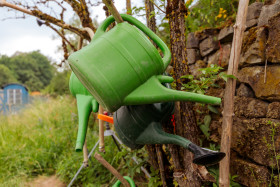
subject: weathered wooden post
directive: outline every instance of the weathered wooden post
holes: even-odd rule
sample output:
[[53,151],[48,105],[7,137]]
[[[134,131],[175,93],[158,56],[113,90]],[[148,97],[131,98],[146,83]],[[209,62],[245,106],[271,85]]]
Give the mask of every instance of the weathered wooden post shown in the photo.
[[[224,99],[223,122],[222,127],[221,150],[222,152],[226,153],[226,157],[220,162],[219,179],[219,183],[220,187],[229,187],[230,183],[229,177],[230,169],[230,149],[231,145],[232,125],[233,118],[234,112],[234,98],[236,86],[236,80],[232,78],[228,78],[225,91]],[[236,19],[236,23],[234,26],[234,33],[231,51],[228,70],[227,74],[236,76],[237,75],[239,60],[240,62],[240,55],[245,27],[246,27],[246,22],[247,12],[249,0],[240,0],[239,2],[238,11]]]

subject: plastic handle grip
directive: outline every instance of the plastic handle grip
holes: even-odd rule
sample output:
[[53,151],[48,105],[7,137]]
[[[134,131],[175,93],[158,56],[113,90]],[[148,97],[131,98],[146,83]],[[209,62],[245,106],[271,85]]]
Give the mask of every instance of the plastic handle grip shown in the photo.
[[[123,19],[123,20],[128,22],[134,25],[138,28],[144,33],[152,40],[156,43],[162,51],[164,56],[163,56],[162,60],[163,60],[164,69],[166,69],[171,59],[171,53],[166,44],[152,31],[142,23],[135,18],[129,15],[123,14],[121,14],[121,16]],[[100,37],[100,36],[104,34],[108,26],[115,21],[114,17],[112,16],[110,16],[101,24],[97,30],[93,39],[93,41]]]

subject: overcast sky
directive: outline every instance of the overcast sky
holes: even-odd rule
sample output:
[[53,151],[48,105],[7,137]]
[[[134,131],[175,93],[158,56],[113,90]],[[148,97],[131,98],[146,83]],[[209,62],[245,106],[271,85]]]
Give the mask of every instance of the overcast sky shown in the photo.
[[[15,12],[8,11],[8,9],[4,7],[0,7],[0,54],[2,55],[4,54],[9,56],[13,54],[17,51],[26,52],[34,51],[35,50],[39,50],[45,55],[56,61],[63,59],[63,54],[57,52],[57,46],[61,45],[61,40],[59,39],[55,40],[51,38],[56,34],[51,29],[43,25],[39,27],[36,22],[36,18],[28,15],[26,19],[8,19],[3,21],[4,18],[11,17],[15,17]],[[98,22],[102,22],[105,18],[105,14],[103,8],[103,3],[97,7],[93,7],[90,11],[92,12],[91,17],[93,18],[97,16]],[[115,4],[117,8],[120,12],[124,11],[126,0],[116,0]],[[72,12],[66,15],[66,20],[70,18],[73,14]],[[19,16],[23,14],[18,14]]]

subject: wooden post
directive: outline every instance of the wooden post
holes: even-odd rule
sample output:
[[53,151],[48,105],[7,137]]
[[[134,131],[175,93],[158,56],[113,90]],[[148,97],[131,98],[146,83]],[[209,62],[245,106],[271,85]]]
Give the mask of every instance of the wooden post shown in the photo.
[[131,15],[132,13],[131,4],[131,0],[126,0],[126,4],[127,14]]
[[98,161],[105,167],[117,178],[118,178],[125,187],[130,187],[130,186],[127,180],[123,178],[123,176],[112,166],[99,154],[97,153],[95,153],[94,157],[95,157],[97,161]]
[[[86,140],[85,140],[83,148],[83,155],[84,159],[83,161],[84,167],[88,167],[88,152]],[[94,31],[90,28],[88,27],[84,27],[86,28],[82,28],[86,31],[87,31],[91,39],[92,39],[94,35]],[[80,50],[82,48],[83,44],[83,39],[84,38],[80,37],[79,38],[77,49]]]
[[84,167],[88,167],[88,159],[89,161],[88,156],[88,152],[86,140],[85,140],[83,148],[83,156],[84,160],[83,161]]
[[[219,183],[220,187],[229,187],[230,185],[229,175],[230,171],[230,150],[231,144],[232,124],[234,112],[234,98],[236,86],[236,79],[228,78],[225,91],[224,100],[223,121],[222,128],[221,151],[226,153],[226,157],[220,162],[219,179]],[[246,19],[249,0],[240,0],[239,2],[238,11],[236,19],[236,23],[234,26],[234,33],[231,51],[228,70],[228,74],[236,76],[237,75],[238,67],[244,32],[246,25]]]
[[[112,0],[102,0],[102,1],[106,6],[115,19],[117,23],[119,23],[123,22],[123,20],[113,3]],[[100,141],[99,146],[99,151],[101,152],[105,152],[104,143],[104,124],[103,120],[100,120],[99,118],[99,137]],[[100,105],[99,110],[99,114],[103,114],[103,110],[104,111],[102,107]]]
[[119,13],[114,5],[115,4],[111,1],[113,0],[102,0],[102,1],[106,6],[115,19],[117,23],[119,23],[123,22],[123,20]]
[[[105,148],[104,137],[104,121],[100,119],[99,120],[99,141],[100,139],[99,146],[99,151],[101,152],[105,152]],[[100,105],[99,108],[99,114],[103,114],[104,110]]]

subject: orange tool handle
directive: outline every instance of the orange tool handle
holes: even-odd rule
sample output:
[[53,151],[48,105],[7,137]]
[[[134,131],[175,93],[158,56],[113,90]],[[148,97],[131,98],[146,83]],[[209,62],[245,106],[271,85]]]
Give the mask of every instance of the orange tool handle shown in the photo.
[[107,116],[108,115],[98,114],[97,118],[104,121],[114,124],[113,117]]

